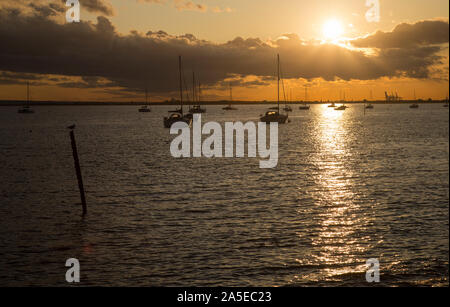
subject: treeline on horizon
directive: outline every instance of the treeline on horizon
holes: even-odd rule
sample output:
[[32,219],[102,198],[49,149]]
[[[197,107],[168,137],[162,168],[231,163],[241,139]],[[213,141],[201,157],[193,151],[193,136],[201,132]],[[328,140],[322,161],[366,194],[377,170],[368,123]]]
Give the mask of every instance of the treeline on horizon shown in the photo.
[[[430,104],[431,103],[445,103],[447,99],[434,100],[430,99],[426,100],[422,100],[409,100],[393,101],[377,100],[348,101],[336,100],[314,101],[300,101],[280,102],[280,104],[287,105],[299,105],[305,103],[315,105],[334,103],[343,104],[341,103],[350,104],[363,104],[367,103],[376,104],[402,104],[415,102],[416,103]],[[145,105],[145,102],[133,101],[126,102],[122,101],[121,102],[105,101],[30,101],[29,104],[34,106],[43,105],[110,105],[125,105],[136,106]],[[195,104],[202,105],[216,105],[218,106],[227,105],[231,103],[235,105],[276,105],[278,101],[235,101],[222,100],[218,101],[204,101],[200,103],[196,102]],[[27,100],[0,100],[0,106],[19,106],[27,103]],[[147,105],[158,106],[175,106],[181,103],[178,101],[163,101],[161,102],[148,102]],[[192,105],[192,102],[185,102],[184,105]]]

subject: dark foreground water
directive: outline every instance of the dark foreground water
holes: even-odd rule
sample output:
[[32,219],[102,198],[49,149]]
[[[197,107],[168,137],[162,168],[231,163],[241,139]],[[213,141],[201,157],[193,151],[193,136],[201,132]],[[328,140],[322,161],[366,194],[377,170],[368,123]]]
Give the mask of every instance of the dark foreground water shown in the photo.
[[[365,261],[370,258],[379,258],[381,265],[381,286],[448,286],[449,266],[449,114],[441,105],[427,105],[412,111],[407,105],[381,105],[364,115],[362,106],[353,106],[343,113],[323,106],[313,106],[310,111],[293,111],[291,124],[280,127],[280,159],[278,169],[259,169],[259,159],[173,159],[168,148],[173,137],[161,126],[168,107],[154,108],[152,114],[139,114],[136,107],[35,107],[35,115],[19,115],[14,107],[0,107],[0,286],[65,285],[65,260],[74,257],[81,261],[81,285],[128,286],[331,286],[365,285]],[[77,123],[76,132],[89,208],[88,217],[82,219],[68,130],[64,127]],[[225,113],[218,107],[209,107],[202,121],[256,120],[265,108],[246,106],[235,112]]]

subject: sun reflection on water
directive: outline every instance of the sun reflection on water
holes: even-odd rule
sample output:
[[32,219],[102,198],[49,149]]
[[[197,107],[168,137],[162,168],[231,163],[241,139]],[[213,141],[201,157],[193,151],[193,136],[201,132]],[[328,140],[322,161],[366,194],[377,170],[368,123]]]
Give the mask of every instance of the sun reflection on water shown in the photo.
[[332,280],[337,277],[349,274],[361,274],[365,267],[362,263],[363,259],[359,259],[356,255],[366,253],[367,245],[362,242],[364,230],[367,226],[368,220],[367,214],[363,213],[358,200],[355,180],[356,176],[351,162],[355,154],[349,145],[351,137],[350,132],[345,124],[346,114],[323,105],[320,114],[320,121],[315,137],[319,149],[311,160],[316,170],[313,174],[314,182],[317,187],[314,191],[315,204],[313,210],[316,217],[312,225],[314,230],[312,242],[312,250],[309,261],[296,259],[301,264],[309,264],[319,267],[321,271],[310,274],[307,278],[318,280]]

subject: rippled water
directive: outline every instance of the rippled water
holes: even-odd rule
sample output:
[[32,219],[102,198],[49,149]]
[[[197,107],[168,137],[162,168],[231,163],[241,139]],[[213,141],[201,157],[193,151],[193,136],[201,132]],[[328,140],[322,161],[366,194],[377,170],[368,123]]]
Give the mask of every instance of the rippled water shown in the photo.
[[[291,115],[292,123],[280,127],[280,160],[277,170],[259,169],[259,159],[172,159],[168,146],[173,138],[161,125],[168,107],[153,108],[152,114],[139,114],[136,107],[75,107],[36,107],[36,115],[18,115],[14,107],[0,107],[0,160],[1,164],[0,211],[0,285],[65,285],[65,260],[74,257],[81,261],[81,280],[83,285],[130,286],[300,286],[308,285],[365,286],[365,261],[370,258],[379,258],[381,265],[381,285],[448,285],[449,265],[449,114],[441,105],[424,105],[418,110],[411,110],[405,105],[380,105],[364,116],[362,106],[353,106],[343,113],[323,106],[313,106],[310,111],[296,111]],[[88,217],[82,219],[68,131],[65,127],[77,123],[76,133],[88,202]],[[239,111],[226,113],[218,107],[209,107],[202,121],[256,120],[264,107],[241,106]]]

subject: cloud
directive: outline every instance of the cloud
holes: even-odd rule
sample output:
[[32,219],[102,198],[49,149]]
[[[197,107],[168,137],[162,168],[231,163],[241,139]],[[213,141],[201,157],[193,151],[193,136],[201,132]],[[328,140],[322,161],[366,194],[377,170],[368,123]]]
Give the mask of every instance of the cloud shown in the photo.
[[190,11],[195,11],[206,12],[207,10],[207,6],[202,4],[195,3],[191,1],[187,0],[174,0],[174,5],[177,10],[181,11],[185,10]]
[[[65,12],[68,8],[65,6],[66,0],[2,0],[0,4],[0,8],[12,10],[18,10],[24,13],[30,13],[45,16],[54,16]],[[108,0],[81,0],[80,3],[81,8],[93,13],[98,13],[107,16],[112,16],[114,13],[113,7]]]
[[[234,10],[228,7],[225,8],[221,8],[217,6],[210,8],[209,9],[207,5],[198,3],[190,0],[173,0],[173,7],[177,9],[179,11],[189,11],[206,12],[209,10],[214,13],[230,13]],[[137,0],[138,2],[145,3],[163,4],[169,1],[165,0]]]
[[[82,77],[81,80],[60,82],[61,87],[104,88],[108,87],[123,88],[125,92],[138,92],[147,87],[153,93],[171,93],[176,91],[178,86],[178,74],[177,59],[179,55],[183,56],[186,76],[190,76],[193,69],[205,87],[222,87],[224,81],[237,76],[236,82],[241,85],[250,87],[267,85],[276,72],[275,55],[280,52],[284,77],[294,79],[303,78],[308,79],[321,78],[325,80],[370,80],[385,77],[399,77],[428,78],[433,67],[443,63],[442,46],[435,44],[443,41],[442,38],[428,38],[428,41],[416,40],[415,45],[407,42],[408,48],[384,48],[373,54],[368,54],[363,51],[350,49],[331,44],[322,44],[307,42],[292,34],[287,34],[276,40],[266,41],[256,38],[236,38],[226,43],[221,44],[199,39],[191,34],[175,36],[162,31],[148,31],[145,35],[134,31],[126,35],[119,34],[107,18],[99,16],[96,23],[84,22],[69,24],[60,24],[43,14],[30,15],[0,8],[0,41],[5,43],[0,44],[0,71],[73,77]],[[377,39],[377,46],[383,44],[381,39]],[[365,44],[370,47],[376,43]],[[383,43],[390,46],[394,43]],[[364,46],[361,41],[358,46]]]
[[391,32],[384,32],[380,31],[372,35],[370,35],[364,38],[353,40],[352,43],[355,47],[364,48],[379,48],[383,49],[390,48],[411,48],[413,47],[449,43],[449,25],[448,21],[432,20],[426,20],[411,24],[403,23],[395,27],[395,29]]

